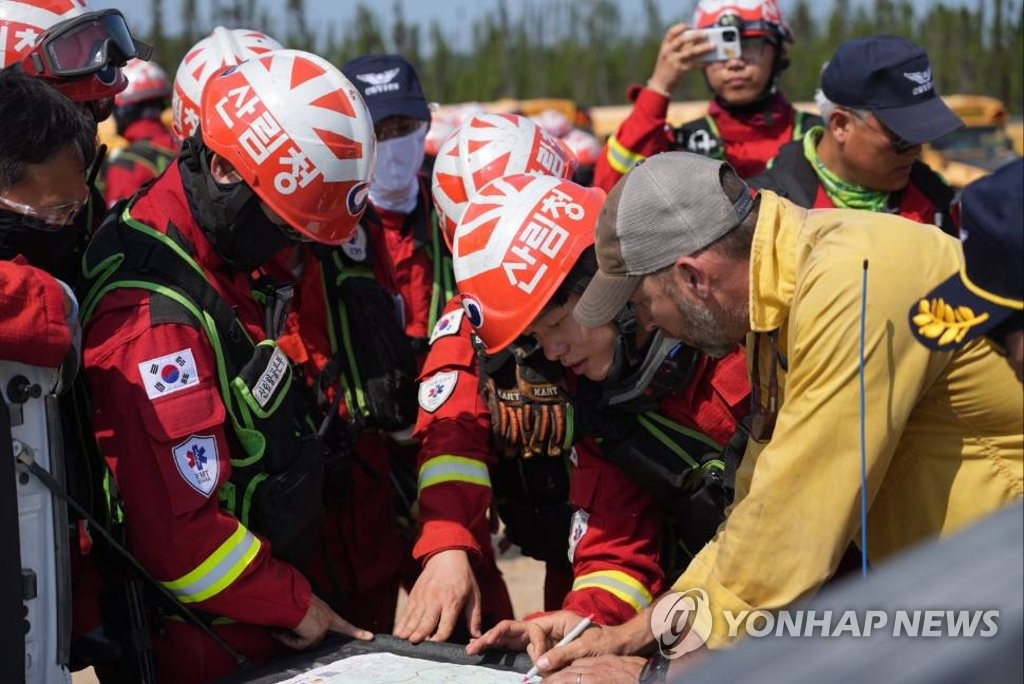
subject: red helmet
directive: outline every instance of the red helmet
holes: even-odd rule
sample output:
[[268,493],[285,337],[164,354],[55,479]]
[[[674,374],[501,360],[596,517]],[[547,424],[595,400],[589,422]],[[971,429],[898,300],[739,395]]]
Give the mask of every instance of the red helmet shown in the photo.
[[792,33],[781,12],[777,0],[700,0],[695,11],[693,23],[696,28],[708,28],[720,26],[740,27],[741,36],[752,37],[760,36],[773,39],[776,43],[793,42]]
[[435,161],[432,180],[432,193],[436,212],[446,240],[451,245],[454,232],[466,204],[479,189],[493,179],[512,174],[525,173],[571,178],[576,166],[576,161],[566,147],[557,139],[546,133],[528,118],[513,114],[493,114],[481,113],[468,117],[442,146]]
[[369,183],[373,170],[376,144],[372,118],[356,88],[339,70],[321,57],[298,50],[279,50],[244,61],[214,74],[207,84],[202,97],[200,119],[203,140],[209,148],[230,162],[256,195],[291,226],[311,240],[334,246],[350,240],[366,207]]
[[247,59],[265,54],[271,51],[284,49],[282,45],[264,33],[248,29],[228,29],[218,26],[209,35],[198,42],[187,52],[177,70],[173,86],[172,105],[173,119],[172,130],[181,139],[191,136],[198,126],[201,97],[204,87],[212,74],[224,67],[238,64]]
[[584,187],[558,177],[518,174],[497,179],[482,188],[469,202],[456,232],[453,253],[454,272],[466,314],[489,353],[500,351],[521,335],[543,310],[585,250],[594,244],[595,227],[606,196],[602,190]]
[[120,68],[133,58],[149,59],[152,47],[133,37],[120,11],[113,9],[91,12],[78,0],[32,0],[28,2],[0,2],[0,38],[13,35],[16,40],[0,40],[4,48],[4,65],[20,60],[27,75],[49,79],[57,89],[76,102],[90,103],[110,98],[124,89],[127,82]]
[[171,84],[165,71],[155,63],[137,59],[133,59],[122,70],[128,82],[127,87],[122,92],[115,96],[115,104],[119,107],[149,100],[170,98],[171,92]]

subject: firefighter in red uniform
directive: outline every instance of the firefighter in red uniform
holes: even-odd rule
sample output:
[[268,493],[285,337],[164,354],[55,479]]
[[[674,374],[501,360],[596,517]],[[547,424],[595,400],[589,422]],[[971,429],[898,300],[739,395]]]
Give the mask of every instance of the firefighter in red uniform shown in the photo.
[[88,192],[84,172],[95,151],[95,123],[55,90],[15,68],[0,71],[0,118],[6,129],[0,140],[0,300],[0,345],[4,359],[46,367],[58,367],[72,347],[72,312],[78,308],[70,291],[57,277],[70,278],[71,247],[76,243],[64,236],[77,232],[73,222],[83,209]]
[[[415,435],[422,443],[417,458],[420,534],[412,553],[424,569],[411,591],[407,608],[397,624],[395,634],[416,642],[426,639],[448,641],[464,613],[468,635],[479,635],[481,626],[512,616],[511,601],[494,559],[491,537],[498,524],[492,512],[496,500],[513,492],[492,491],[492,471],[499,461],[492,436],[490,410],[480,395],[479,353],[474,346],[471,326],[463,323],[464,314],[458,299],[450,299],[432,331],[427,358],[421,372],[420,409]],[[466,119],[440,148],[433,171],[432,195],[446,246],[450,247],[455,228],[468,200],[480,186],[507,173],[525,172],[570,177],[575,167],[565,148],[526,117],[510,114],[476,114]],[[545,579],[545,605],[559,606],[571,580],[562,562],[548,566]],[[561,492],[562,507],[568,493]]]
[[946,183],[919,158],[923,143],[934,141],[962,127],[964,123],[949,109],[935,91],[932,67],[924,50],[903,37],[877,36],[850,40],[840,45],[822,74],[821,88],[815,96],[826,125],[812,127],[803,140],[783,146],[772,168],[752,181],[753,186],[769,189],[805,208],[848,208],[897,213],[916,222],[934,224],[955,237],[959,231],[949,208],[955,194]]
[[[454,265],[465,313],[488,354],[500,350],[524,335],[534,338],[538,352],[578,377],[576,411],[582,413],[595,406],[605,406],[599,415],[572,419],[567,423],[604,438],[600,447],[589,438],[575,444],[570,498],[574,511],[570,528],[559,531],[569,535],[568,556],[573,565],[574,582],[561,607],[607,625],[625,622],[647,607],[664,586],[666,574],[678,572],[717,529],[728,503],[724,485],[704,508],[672,477],[659,484],[653,475],[659,465],[676,462],[676,475],[708,476],[708,487],[725,482],[727,469],[718,456],[735,434],[749,395],[744,358],[738,351],[714,360],[660,336],[637,343],[637,335],[646,335],[627,307],[615,322],[595,329],[582,328],[572,317],[572,308],[597,269],[593,249],[594,229],[605,193],[554,178],[516,175],[493,181],[470,200],[455,234]],[[528,415],[545,409],[523,389],[521,422],[535,433],[542,425]],[[644,369],[671,368],[660,391]],[[515,422],[515,408],[507,405],[496,423]],[[658,462],[658,452],[668,449],[668,458]],[[584,398],[584,387],[598,390]]]
[[105,172],[103,189],[108,205],[113,206],[117,201],[130,198],[145,184],[160,174],[176,156],[179,146],[176,140],[161,118],[168,106],[171,95],[171,84],[165,72],[156,64],[136,59],[128,63],[123,71],[128,81],[127,88],[116,96],[114,115],[118,133],[128,141],[128,146],[118,151],[109,162]]
[[401,532],[397,508],[411,509],[411,500],[396,507],[395,460],[410,457],[395,450],[394,433],[411,430],[416,416],[416,357],[406,338],[394,300],[375,279],[372,268],[375,256],[365,240],[347,243],[338,248],[305,245],[284,254],[292,260],[287,265],[278,259],[266,272],[277,282],[294,281],[294,295],[279,343],[288,356],[303,368],[308,385],[315,391],[322,413],[331,418],[321,431],[329,441],[343,445],[343,454],[332,471],[336,479],[344,481],[343,495],[328,502],[321,540],[317,543],[309,574],[320,594],[337,611],[368,630],[389,633],[393,628],[401,578],[411,562],[411,541]]
[[[311,428],[305,389],[291,379],[291,367],[281,349],[266,335],[268,311],[255,299],[249,274],[277,252],[303,239],[335,245],[349,239],[364,208],[374,144],[369,116],[355,88],[326,60],[301,51],[275,51],[217,73],[208,83],[200,109],[201,132],[186,141],[178,162],[127,206],[110,216],[84,258],[89,288],[83,307],[86,375],[92,389],[96,437],[116,479],[130,547],[142,564],[182,603],[216,617],[212,628],[230,649],[254,662],[278,653],[277,640],[296,649],[313,645],[330,629],[366,639],[370,634],[352,626],[316,597],[303,573],[322,513],[324,453]],[[152,640],[158,673],[167,681],[203,682],[221,678],[237,667],[237,658],[205,633],[164,605],[159,637]]]
[[[680,23],[669,28],[662,43],[652,76],[644,87],[635,86],[629,91],[635,107],[609,141],[595,171],[595,185],[609,191],[621,177],[645,158],[670,149],[682,149],[728,161],[745,178],[763,171],[782,145],[799,138],[813,125],[821,122],[818,118],[795,110],[778,87],[779,77],[788,64],[785,43],[793,41],[792,33],[783,18],[776,0],[741,2],[734,0],[700,0],[694,16],[693,27]],[[666,118],[672,91],[686,74],[700,68],[714,96],[707,116],[674,129],[667,125]],[[701,58],[715,48],[699,29],[734,27],[740,30],[742,51],[740,56],[724,61],[704,62]]]
[[426,136],[431,120],[431,113],[415,68],[403,56],[386,54],[359,57],[343,65],[342,71],[360,90],[373,117],[378,143],[378,157],[370,189],[370,205],[362,224],[376,255],[374,267],[379,282],[394,295],[401,305],[406,333],[424,352],[426,339],[436,322],[445,303],[453,294],[450,281],[445,282],[444,273],[450,270],[450,256],[441,239],[433,216],[429,182],[420,172],[424,162]]

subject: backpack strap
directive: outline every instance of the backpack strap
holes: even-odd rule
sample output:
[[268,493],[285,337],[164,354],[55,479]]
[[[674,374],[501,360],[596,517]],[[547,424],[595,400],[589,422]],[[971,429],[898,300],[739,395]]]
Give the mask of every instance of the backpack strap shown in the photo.
[[802,139],[782,146],[771,167],[748,181],[755,188],[770,190],[804,208],[813,207],[817,194],[819,183],[816,173],[804,155]]
[[955,237],[959,237],[959,228],[955,223],[949,208],[955,196],[954,191],[937,173],[926,164],[917,159],[911,168],[910,181],[934,206],[935,214],[933,223],[946,233]]

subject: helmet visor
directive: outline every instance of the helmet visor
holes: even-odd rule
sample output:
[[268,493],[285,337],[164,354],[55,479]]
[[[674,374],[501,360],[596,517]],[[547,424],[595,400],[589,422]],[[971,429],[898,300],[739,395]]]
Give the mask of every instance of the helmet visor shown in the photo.
[[152,53],[152,47],[133,38],[122,14],[117,10],[89,13],[58,25],[40,38],[39,46],[29,57],[35,55],[41,57],[41,74],[53,77],[72,77],[101,71],[110,63],[121,67],[133,58],[148,60]]

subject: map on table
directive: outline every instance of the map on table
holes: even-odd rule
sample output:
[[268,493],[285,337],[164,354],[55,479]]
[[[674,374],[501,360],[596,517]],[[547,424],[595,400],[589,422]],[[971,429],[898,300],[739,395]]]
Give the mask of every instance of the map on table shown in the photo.
[[374,653],[348,657],[280,682],[279,684],[403,684],[463,682],[469,684],[522,684],[523,675],[515,672],[496,670],[480,666],[443,663],[385,653]]

